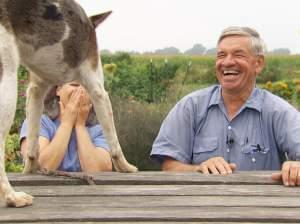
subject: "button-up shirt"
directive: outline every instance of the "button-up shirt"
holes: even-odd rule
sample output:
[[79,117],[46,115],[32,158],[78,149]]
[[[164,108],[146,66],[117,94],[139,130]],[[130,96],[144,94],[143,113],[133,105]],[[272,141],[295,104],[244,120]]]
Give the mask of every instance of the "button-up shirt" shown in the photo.
[[180,100],[164,120],[158,135],[154,143],[150,157],[161,162],[167,156],[187,164],[199,164],[213,157],[222,157],[229,163],[235,163],[237,166],[237,170],[276,170],[281,169],[282,162],[286,159],[293,160],[300,160],[300,113],[292,106],[284,100],[265,90],[254,88],[248,99],[232,120],[229,119],[221,93],[221,88],[218,84],[192,93]]

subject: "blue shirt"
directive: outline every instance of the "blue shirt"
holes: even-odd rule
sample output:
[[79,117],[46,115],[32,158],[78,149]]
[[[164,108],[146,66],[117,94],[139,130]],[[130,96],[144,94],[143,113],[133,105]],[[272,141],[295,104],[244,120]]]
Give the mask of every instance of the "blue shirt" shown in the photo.
[[279,97],[265,90],[255,88],[246,102],[234,118],[230,121],[227,114],[221,94],[221,88],[218,84],[192,93],[180,100],[164,120],[158,135],[154,143],[150,157],[162,162],[165,156],[171,157],[181,162],[188,164],[199,164],[213,157],[221,156],[229,163],[236,163],[238,170],[276,170],[281,169],[282,163],[287,156],[289,160],[300,160],[300,114],[295,108]]
[[[78,156],[77,149],[77,140],[75,131],[73,129],[70,139],[65,155],[58,169],[59,170],[73,172],[77,172],[81,171],[81,168]],[[52,120],[46,115],[42,115],[40,123],[40,135],[46,138],[51,142],[60,124],[60,122],[58,119]],[[98,124],[93,126],[87,126],[87,129],[92,142],[95,147],[100,147],[109,150],[109,148],[103,133],[102,127]],[[20,139],[26,137],[27,133],[27,120],[25,120],[22,125],[20,133]]]

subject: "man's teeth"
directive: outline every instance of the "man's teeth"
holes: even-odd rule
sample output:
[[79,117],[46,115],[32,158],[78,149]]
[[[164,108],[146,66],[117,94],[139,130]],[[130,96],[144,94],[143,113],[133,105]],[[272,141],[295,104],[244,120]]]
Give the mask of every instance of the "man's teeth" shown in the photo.
[[231,70],[230,70],[223,71],[223,74],[226,75],[237,75],[238,73],[238,71]]

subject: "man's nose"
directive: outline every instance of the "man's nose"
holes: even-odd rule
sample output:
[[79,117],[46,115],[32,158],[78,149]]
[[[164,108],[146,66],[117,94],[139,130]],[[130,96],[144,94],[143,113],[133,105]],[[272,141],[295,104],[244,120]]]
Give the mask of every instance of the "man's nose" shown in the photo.
[[232,55],[227,55],[224,59],[223,58],[222,65],[226,66],[230,66],[234,64],[235,64],[235,60],[233,56]]

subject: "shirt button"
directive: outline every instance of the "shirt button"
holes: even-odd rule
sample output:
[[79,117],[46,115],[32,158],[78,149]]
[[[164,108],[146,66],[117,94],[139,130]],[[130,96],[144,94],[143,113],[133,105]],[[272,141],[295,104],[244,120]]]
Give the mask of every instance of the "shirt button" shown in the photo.
[[228,126],[228,130],[231,130],[233,128],[230,126]]
[[228,154],[230,151],[230,149],[228,147],[227,150]]
[[253,156],[252,161],[254,164],[256,161],[256,160]]

